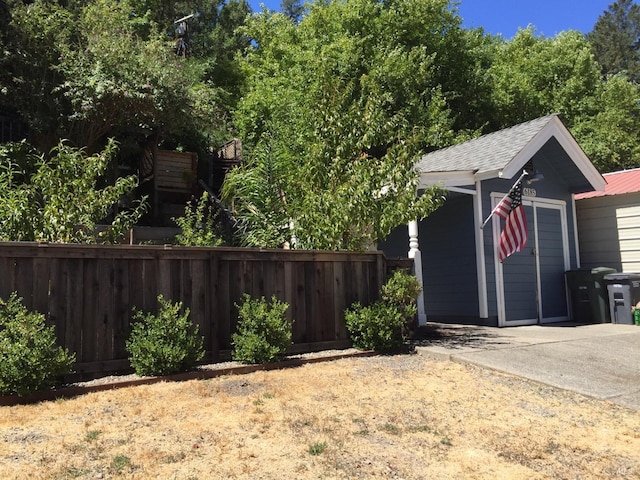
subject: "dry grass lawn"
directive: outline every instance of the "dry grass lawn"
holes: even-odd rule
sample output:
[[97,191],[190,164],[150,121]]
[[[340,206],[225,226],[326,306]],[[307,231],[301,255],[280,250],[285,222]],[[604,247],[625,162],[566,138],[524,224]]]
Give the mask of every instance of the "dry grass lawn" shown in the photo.
[[135,479],[391,479],[575,479],[640,478],[640,413],[481,368],[427,359],[416,354],[343,359],[288,369],[198,380],[131,387],[34,405],[0,407],[0,479],[130,478]]

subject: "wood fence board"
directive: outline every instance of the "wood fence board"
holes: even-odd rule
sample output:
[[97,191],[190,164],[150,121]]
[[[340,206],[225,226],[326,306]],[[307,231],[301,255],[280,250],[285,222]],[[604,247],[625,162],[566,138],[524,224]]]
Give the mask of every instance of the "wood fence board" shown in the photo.
[[302,286],[304,294],[304,333],[303,342],[307,343],[315,341],[314,334],[314,299],[316,287],[316,274],[314,262],[304,262],[304,274]]
[[293,281],[293,268],[291,262],[282,262],[282,280],[283,292],[281,293],[281,297],[289,306],[286,314],[289,321],[295,320],[295,313]]
[[331,288],[333,296],[333,318],[334,322],[333,326],[336,340],[344,340],[348,339],[348,336],[344,319],[344,310],[350,305],[347,303],[350,294],[347,290],[347,286],[344,281],[345,279],[345,271],[344,264],[337,261],[333,263],[333,275]]
[[48,259],[39,257],[33,260],[33,285],[32,289],[33,293],[33,309],[45,315],[46,316],[49,310],[48,299],[49,295],[50,263],[51,263]]
[[86,296],[86,291],[83,284],[84,274],[84,261],[79,259],[57,259],[56,275],[52,281],[58,284],[61,289],[62,298],[57,299],[56,303],[59,304],[60,314],[56,317],[56,321],[66,322],[64,333],[65,344],[70,352],[76,352],[77,356],[77,361],[80,362],[84,351],[84,337],[86,334],[86,318],[84,314],[86,304],[88,300]]
[[141,288],[143,295],[143,301],[141,305],[137,305],[139,310],[150,311],[157,311],[157,298],[159,294],[163,293],[162,287],[159,280],[158,262],[156,258],[152,259],[145,259],[143,262],[143,276]]
[[98,261],[93,259],[87,259],[83,264],[83,282],[84,290],[83,294],[85,301],[83,304],[83,313],[84,321],[80,363],[89,362],[93,362],[97,360],[94,343],[96,328],[96,319],[98,315],[98,292],[97,267]]
[[334,301],[333,294],[333,262],[320,262],[316,264],[316,279],[315,300],[316,304],[315,311],[315,315],[313,319],[315,331],[314,336],[315,341],[324,341],[335,340],[335,327],[332,319],[334,311],[333,306]]
[[[190,264],[190,270],[191,288],[190,293],[190,318],[193,323],[198,326],[199,334],[206,339],[211,338],[211,332],[210,323],[208,317],[208,309],[206,296],[206,292],[211,291],[208,280],[209,280],[205,267],[205,263],[201,261],[192,261]],[[210,341],[206,343],[210,344]]]
[[291,295],[292,301],[291,305],[292,315],[295,320],[293,327],[292,337],[294,343],[301,343],[307,341],[306,334],[306,301],[305,264],[297,262],[295,263],[289,263],[292,271],[291,276],[292,290]]
[[130,332],[129,328],[130,308],[132,304],[130,295],[132,290],[130,282],[129,261],[120,260],[114,260],[115,274],[115,289],[113,298],[115,319],[114,320],[114,340],[111,358],[120,358],[128,356],[126,351],[125,344]]
[[220,339],[224,338],[224,332],[231,320],[231,307],[229,303],[230,292],[229,291],[229,263],[221,261],[220,255],[211,252],[210,259],[210,280],[212,288],[207,296],[209,308],[209,323],[211,326],[211,337],[208,342],[211,353],[213,359],[218,359],[220,350]]
[[112,261],[99,261],[96,266],[97,279],[96,292],[97,296],[96,301],[95,317],[93,319],[94,327],[92,343],[94,351],[94,360],[104,361],[109,358],[108,353],[112,349],[113,337],[113,305],[112,294],[114,286],[114,277]]
[[293,331],[294,349],[305,350],[319,345],[348,344],[348,336],[344,321],[344,310],[357,300],[366,305],[377,299],[379,287],[391,270],[392,261],[387,263],[381,253],[323,252],[251,249],[150,246],[120,246],[44,244],[19,242],[0,244],[0,295],[6,298],[14,289],[25,298],[25,304],[46,314],[48,322],[54,325],[60,343],[77,357],[76,368],[80,376],[128,364],[125,342],[129,335],[132,308],[156,314],[158,293],[175,302],[182,301],[191,311],[191,321],[198,325],[207,350],[207,358],[216,361],[229,353],[232,346],[231,337],[236,330],[237,312],[235,304],[241,302],[244,292],[255,298],[263,296],[269,300],[272,295],[288,303],[287,317],[294,320]]
[[0,296],[3,300],[7,300],[12,290],[10,286],[10,276],[9,274],[10,270],[10,266],[11,259],[6,257],[0,257]]

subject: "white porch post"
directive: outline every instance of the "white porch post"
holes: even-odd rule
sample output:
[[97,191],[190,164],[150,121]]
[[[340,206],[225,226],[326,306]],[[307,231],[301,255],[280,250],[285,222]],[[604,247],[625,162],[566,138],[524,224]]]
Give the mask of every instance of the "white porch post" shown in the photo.
[[[409,247],[408,257],[414,259],[414,269],[415,275],[422,287],[423,285],[422,266],[421,257],[421,253],[419,249],[418,234],[418,221],[412,221],[408,223]],[[417,300],[417,308],[418,322],[420,326],[426,325],[427,320],[425,308],[424,295],[424,289]]]

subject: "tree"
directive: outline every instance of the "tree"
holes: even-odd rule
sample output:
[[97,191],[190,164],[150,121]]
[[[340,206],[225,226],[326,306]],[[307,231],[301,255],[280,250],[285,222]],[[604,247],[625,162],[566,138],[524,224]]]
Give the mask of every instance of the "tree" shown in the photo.
[[574,119],[572,127],[572,132],[578,140],[581,146],[600,171],[604,173],[640,167],[640,89],[638,84],[630,82],[625,76],[616,75],[608,78],[597,90],[594,99],[597,106],[590,115],[581,116]]
[[498,121],[498,127],[502,128],[552,113],[560,113],[570,124],[576,116],[590,113],[594,109],[593,95],[601,83],[598,66],[594,59],[590,48],[583,35],[576,31],[568,31],[551,38],[536,36],[532,27],[518,32],[511,41],[504,41],[498,48],[488,73],[493,84],[493,109],[491,113]]
[[632,82],[640,83],[640,6],[632,0],[618,0],[607,7],[607,11],[600,15],[593,29],[587,36],[593,48],[597,60],[602,67],[602,71],[605,76],[610,74],[625,73]]
[[280,11],[286,16],[296,23],[299,22],[305,10],[303,3],[299,0],[282,0],[280,4]]
[[[40,241],[74,243],[101,242],[110,243],[118,241],[138,220],[147,209],[144,200],[135,202],[127,208],[115,208],[118,203],[136,187],[137,179],[133,176],[120,178],[112,185],[100,186],[101,179],[116,151],[115,143],[110,141],[103,152],[88,157],[83,151],[61,143],[53,150],[48,158],[39,155],[26,143],[0,145],[0,241]],[[96,231],[96,223],[111,217],[108,228],[101,232]]]
[[245,166],[230,173],[223,192],[247,230],[246,242],[253,245],[279,246],[293,237],[300,248],[365,249],[387,236],[393,227],[427,215],[443,201],[440,190],[427,190],[417,199],[414,165],[421,152],[448,145],[455,140],[450,103],[463,97],[463,87],[477,70],[465,52],[472,38],[461,31],[459,18],[444,0],[378,2],[371,0],[351,0],[312,4],[307,15],[297,25],[284,15],[264,12],[251,18],[246,31],[256,42],[241,64],[249,85],[234,118],[245,142]]
[[[169,2],[165,0],[98,0],[94,2],[55,2],[36,0],[32,2],[10,2],[6,33],[3,26],[0,37],[0,75],[0,106],[19,115],[29,127],[30,142],[46,153],[62,139],[87,148],[88,153],[101,150],[109,138],[116,138],[121,146],[121,156],[132,158],[131,167],[146,144],[206,152],[211,145],[229,138],[230,110],[237,100],[239,81],[234,69],[234,53],[248,44],[233,33],[250,9],[245,0],[232,0],[226,3],[203,1]],[[185,13],[197,13],[189,22],[194,54],[185,59],[176,57],[172,23]]]
[[552,38],[536,36],[534,30],[529,28],[518,32],[511,41],[502,41],[495,50],[493,60],[487,72],[493,85],[492,100],[493,108],[487,112],[488,125],[495,130],[553,113],[559,114],[594,164],[603,172],[639,166],[640,158],[637,154],[640,150],[640,113],[638,101],[640,94],[638,85],[621,76],[610,76],[603,78],[588,42],[581,33],[574,31],[564,32]]

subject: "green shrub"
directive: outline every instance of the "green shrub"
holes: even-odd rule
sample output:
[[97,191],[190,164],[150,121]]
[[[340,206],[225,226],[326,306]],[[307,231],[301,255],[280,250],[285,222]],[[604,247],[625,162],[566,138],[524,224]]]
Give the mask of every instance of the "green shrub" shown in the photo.
[[172,218],[181,230],[181,233],[177,235],[176,241],[179,245],[188,246],[221,246],[224,242],[222,235],[216,225],[216,216],[211,209],[208,192],[204,192],[197,202],[188,202],[183,217]]
[[421,285],[415,276],[397,269],[382,287],[380,292],[381,300],[367,307],[362,306],[358,301],[345,311],[345,321],[354,346],[359,349],[382,351],[400,347],[404,341],[404,335],[416,315],[417,309],[415,302],[421,291]]
[[14,291],[7,301],[0,299],[0,393],[23,395],[50,387],[56,384],[61,376],[72,372],[71,368],[76,356],[56,344],[55,328],[46,326],[44,315],[36,312],[31,312],[22,304],[22,300]]
[[141,376],[152,375],[164,375],[191,370],[204,355],[203,338],[198,333],[198,327],[190,322],[189,317],[190,312],[188,308],[181,313],[183,307],[182,302],[173,303],[159,295],[160,310],[157,315],[134,310],[133,323],[130,336],[126,343],[126,349],[130,355],[129,360],[136,373]]
[[236,304],[239,314],[237,333],[232,334],[233,344],[232,358],[243,363],[266,363],[281,359],[291,344],[292,332],[292,322],[287,321],[285,314],[288,308],[288,304],[280,301],[273,295],[270,305],[264,297],[257,299],[252,299],[248,294],[244,294],[242,304]]
[[420,283],[415,276],[402,270],[396,270],[381,288],[381,297],[384,302],[404,308],[412,306],[415,306],[415,302],[422,290]]
[[404,319],[402,314],[396,306],[379,301],[369,306],[363,306],[358,302],[354,303],[350,308],[345,311],[345,321],[354,347],[363,350],[384,351],[399,347],[403,343],[402,328]]

